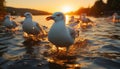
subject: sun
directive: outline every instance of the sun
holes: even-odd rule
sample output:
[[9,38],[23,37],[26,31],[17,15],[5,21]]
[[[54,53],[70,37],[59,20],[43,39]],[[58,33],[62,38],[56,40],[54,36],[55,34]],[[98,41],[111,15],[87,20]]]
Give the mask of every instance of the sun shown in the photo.
[[72,8],[69,6],[65,6],[62,8],[62,12],[66,13],[72,11]]

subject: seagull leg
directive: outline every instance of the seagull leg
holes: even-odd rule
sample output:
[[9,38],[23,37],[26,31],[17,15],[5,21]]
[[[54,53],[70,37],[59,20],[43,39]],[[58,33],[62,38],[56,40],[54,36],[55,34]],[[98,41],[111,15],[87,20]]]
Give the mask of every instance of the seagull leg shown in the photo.
[[55,53],[59,54],[59,47],[57,47],[57,52]]
[[[69,51],[68,53],[69,49],[69,47],[66,47],[66,62],[69,62],[68,56],[69,57],[68,55]],[[65,66],[66,66],[66,65],[65,64]]]
[[68,56],[68,55],[69,51],[68,53],[69,47],[66,47],[66,56]]

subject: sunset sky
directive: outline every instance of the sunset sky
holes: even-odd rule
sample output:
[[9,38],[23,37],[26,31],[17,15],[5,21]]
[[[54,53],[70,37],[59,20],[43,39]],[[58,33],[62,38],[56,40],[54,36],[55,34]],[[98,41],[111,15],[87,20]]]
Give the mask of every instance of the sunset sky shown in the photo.
[[85,7],[92,6],[96,0],[6,0],[6,6],[9,6],[19,8],[28,8],[40,10],[51,12],[62,11],[60,12],[65,12],[74,11],[80,8],[81,7]]

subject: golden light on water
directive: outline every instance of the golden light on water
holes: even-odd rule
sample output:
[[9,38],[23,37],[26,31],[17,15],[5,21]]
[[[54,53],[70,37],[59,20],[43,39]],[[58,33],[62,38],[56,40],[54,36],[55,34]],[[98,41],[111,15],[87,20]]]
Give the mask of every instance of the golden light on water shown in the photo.
[[57,48],[60,50],[64,50],[65,49],[61,47]]
[[54,62],[54,60],[49,58],[48,57],[47,61],[52,62]]
[[68,24],[70,17],[69,15],[66,15],[66,24]]
[[79,64],[75,64],[75,67],[79,67],[80,65]]

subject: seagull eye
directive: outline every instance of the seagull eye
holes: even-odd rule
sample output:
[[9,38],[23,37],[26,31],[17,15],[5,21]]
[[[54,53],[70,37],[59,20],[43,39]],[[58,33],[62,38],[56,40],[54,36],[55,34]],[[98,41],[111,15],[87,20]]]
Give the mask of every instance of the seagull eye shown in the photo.
[[56,15],[59,16],[60,16],[60,14]]
[[26,14],[27,17],[29,14]]

